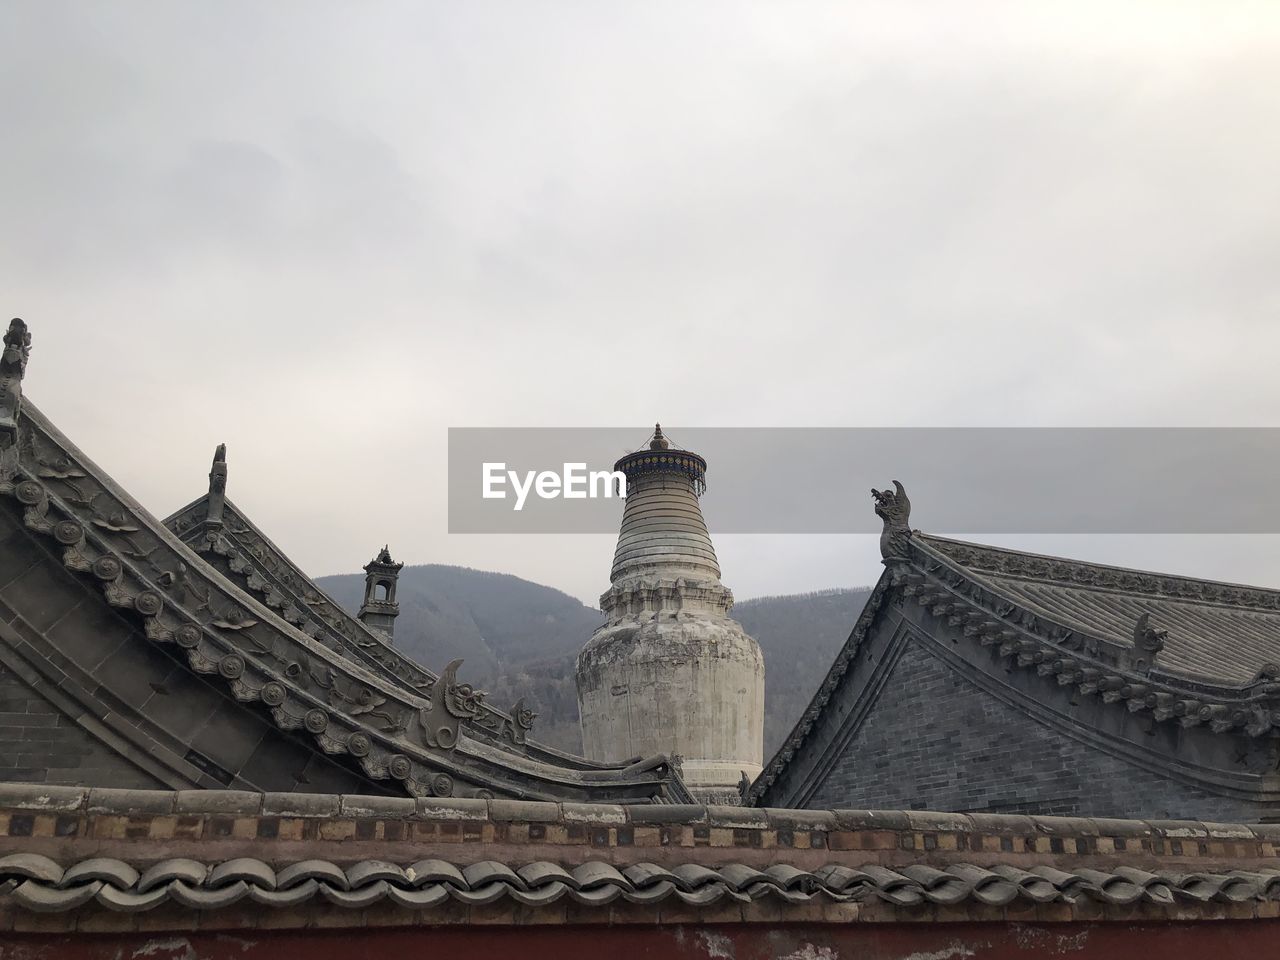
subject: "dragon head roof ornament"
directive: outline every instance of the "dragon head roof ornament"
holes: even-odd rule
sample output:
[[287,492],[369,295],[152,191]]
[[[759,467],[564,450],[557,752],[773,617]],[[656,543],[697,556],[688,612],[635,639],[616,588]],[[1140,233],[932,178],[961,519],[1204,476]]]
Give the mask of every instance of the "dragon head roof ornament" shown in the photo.
[[906,558],[908,550],[908,542],[912,534],[909,524],[911,505],[901,481],[893,480],[894,490],[871,490],[875,505],[875,513],[883,520],[883,527],[880,539],[880,546],[882,557],[885,561]]
[[21,384],[30,354],[31,336],[24,321],[14,317],[3,339],[3,350],[0,356],[0,449],[12,447],[17,436],[17,423],[22,401]]

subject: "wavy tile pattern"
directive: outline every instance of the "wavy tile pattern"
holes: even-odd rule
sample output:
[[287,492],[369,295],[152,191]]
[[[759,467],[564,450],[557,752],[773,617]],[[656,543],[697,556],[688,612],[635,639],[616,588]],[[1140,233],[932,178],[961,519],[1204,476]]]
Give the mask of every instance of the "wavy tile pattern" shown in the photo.
[[1019,899],[1033,903],[1073,903],[1086,898],[1109,904],[1239,902],[1280,899],[1280,871],[1149,872],[1124,865],[1108,871],[1080,868],[1070,872],[1043,865],[1024,870],[1004,864],[989,869],[961,862],[941,869],[921,864],[893,868],[870,864],[857,868],[833,864],[809,872],[780,863],[761,870],[736,862],[713,868],[691,862],[669,868],[643,862],[619,868],[598,860],[570,867],[539,860],[518,867],[492,860],[462,865],[428,858],[405,866],[379,860],[362,860],[344,867],[323,859],[300,860],[278,869],[256,858],[238,858],[212,864],[184,858],[163,860],[142,871],[118,859],[93,857],[65,866],[39,854],[21,853],[0,857],[0,895],[33,912],[66,912],[93,903],[114,911],[139,913],[169,902],[198,911],[218,910],[246,900],[269,907],[296,907],[317,899],[341,907],[361,910],[386,899],[405,909],[426,909],[452,901],[471,906],[487,905],[505,898],[530,907],[547,906],[566,897],[582,905],[603,906],[618,900],[645,905],[676,899],[690,906],[708,906],[725,901],[751,902],[765,898],[800,904],[820,897],[835,901],[879,900],[900,907],[978,903],[1000,907]]

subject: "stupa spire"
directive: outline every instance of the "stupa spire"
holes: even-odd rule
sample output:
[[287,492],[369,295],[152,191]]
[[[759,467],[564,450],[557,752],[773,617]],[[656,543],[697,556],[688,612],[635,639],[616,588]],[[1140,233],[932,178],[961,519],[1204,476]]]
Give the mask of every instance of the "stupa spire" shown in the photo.
[[614,583],[639,576],[682,577],[719,582],[720,572],[717,557],[700,507],[699,498],[705,490],[706,461],[694,452],[671,448],[658,424],[648,447],[623,457],[615,463],[614,470],[625,474],[627,495],[610,579]]

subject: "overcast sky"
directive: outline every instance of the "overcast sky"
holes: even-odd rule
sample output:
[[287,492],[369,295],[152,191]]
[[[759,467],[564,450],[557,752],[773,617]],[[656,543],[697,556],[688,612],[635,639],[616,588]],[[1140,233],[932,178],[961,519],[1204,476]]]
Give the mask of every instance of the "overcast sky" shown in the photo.
[[[214,445],[229,444],[230,496],[313,574],[355,571],[387,540],[398,560],[460,564],[515,573],[593,601],[607,586],[612,537],[448,536],[444,452],[448,426],[636,426],[638,445],[649,426],[1034,425],[1280,425],[1280,7],[1273,2],[936,3],[550,2],[2,2],[0,6],[0,309],[28,320],[35,340],[25,391],[71,438],[161,517],[203,492]],[[880,570],[874,537],[718,537],[724,579],[742,597],[871,582]],[[1280,586],[1280,538],[1054,538],[1021,543],[1093,558]],[[915,502],[914,523],[929,530],[928,503]],[[872,509],[861,489],[849,508]]]

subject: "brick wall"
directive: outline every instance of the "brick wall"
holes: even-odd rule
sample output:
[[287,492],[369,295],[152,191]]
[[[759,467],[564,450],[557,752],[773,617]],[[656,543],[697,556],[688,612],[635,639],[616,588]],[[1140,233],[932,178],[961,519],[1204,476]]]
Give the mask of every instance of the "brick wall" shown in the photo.
[[812,808],[920,809],[1078,816],[1183,818],[1247,821],[1257,819],[1257,809],[1248,802],[1222,798],[1147,771],[1075,740],[988,695],[915,642],[910,640],[864,723],[806,806]]
[[116,754],[58,711],[14,673],[0,663],[0,781],[75,785],[91,783],[138,789],[156,789],[163,785]]

